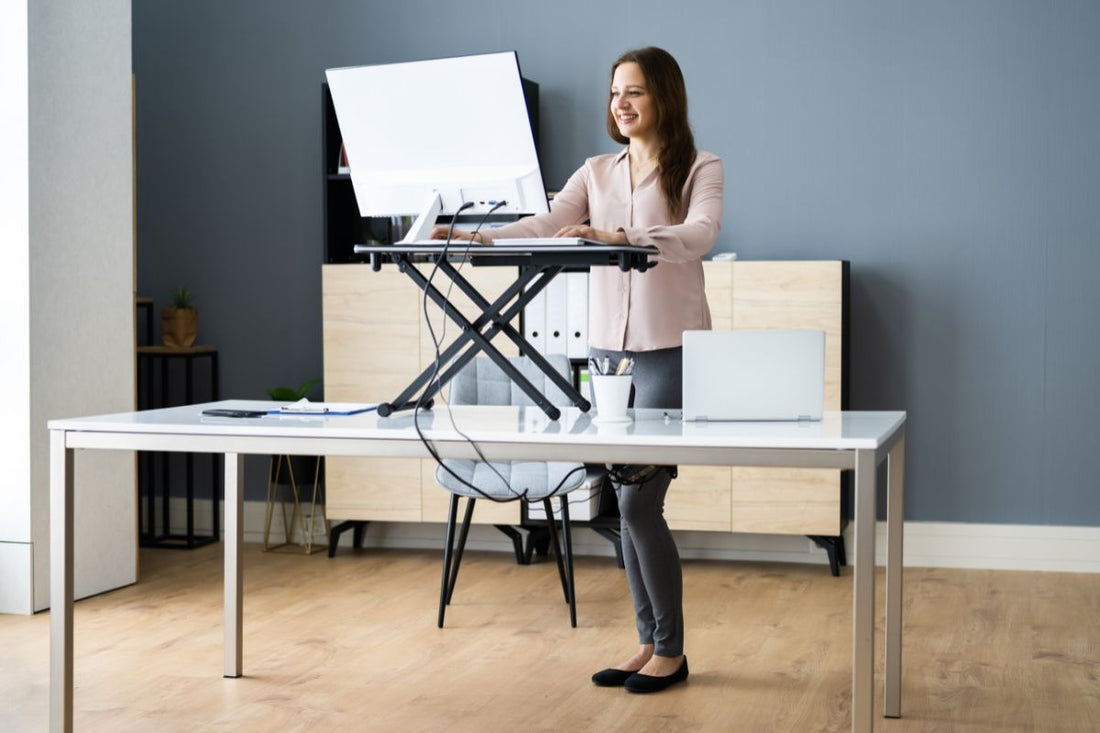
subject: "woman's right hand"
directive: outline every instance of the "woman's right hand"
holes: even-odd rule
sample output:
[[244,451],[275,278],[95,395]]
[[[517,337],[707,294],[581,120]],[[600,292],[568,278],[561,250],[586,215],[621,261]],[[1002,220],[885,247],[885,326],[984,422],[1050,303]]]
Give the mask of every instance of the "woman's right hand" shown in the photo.
[[[456,228],[450,232],[451,240],[466,241],[474,240],[479,243],[484,243],[479,233],[472,236],[470,232],[462,230]],[[434,226],[431,235],[431,239],[446,240],[448,236],[449,226]]]

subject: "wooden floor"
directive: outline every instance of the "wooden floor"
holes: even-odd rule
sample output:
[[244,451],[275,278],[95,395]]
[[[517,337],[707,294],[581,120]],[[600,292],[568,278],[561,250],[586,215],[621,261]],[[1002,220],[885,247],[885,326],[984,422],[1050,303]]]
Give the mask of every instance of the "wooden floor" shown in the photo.
[[[685,561],[685,600],[691,680],[658,696],[640,696],[590,685],[589,675],[632,651],[635,640],[625,578],[610,559],[580,558],[577,571],[579,628],[571,630],[552,562],[521,567],[502,554],[474,553],[466,558],[445,629],[434,626],[441,559],[434,551],[342,550],[337,558],[264,552],[250,544],[245,550],[245,678],[222,679],[221,545],[190,551],[144,550],[142,583],[76,604],[75,724],[79,731],[841,731],[850,729],[851,575],[833,580],[821,566]],[[906,569],[903,719],[876,718],[876,731],[1100,731],[1100,575],[925,569]],[[0,731],[46,731],[48,720],[48,613],[30,617],[0,616]],[[881,711],[881,614],[875,710]]]

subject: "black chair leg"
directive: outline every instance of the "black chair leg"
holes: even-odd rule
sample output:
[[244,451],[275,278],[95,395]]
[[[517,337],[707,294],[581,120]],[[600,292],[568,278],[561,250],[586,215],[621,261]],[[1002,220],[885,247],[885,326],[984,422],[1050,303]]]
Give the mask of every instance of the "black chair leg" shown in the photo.
[[446,603],[449,605],[451,603],[459,569],[468,535],[475,503],[475,498],[468,497],[462,526],[460,532],[449,583],[449,589],[447,593]]
[[450,569],[457,516],[458,496],[452,493],[444,550],[444,559],[437,624],[439,628],[443,628],[446,604],[448,597]]
[[576,620],[575,583],[572,547],[568,500],[568,496],[563,494],[560,498],[562,517],[562,531],[564,550],[565,567],[568,587],[567,595],[570,608],[570,619],[571,627],[576,628],[577,624]]
[[568,585],[563,560],[563,556],[559,541],[557,528],[551,503],[549,498],[545,498],[543,502],[546,515],[550,542],[557,565],[565,601],[568,603],[570,598]]

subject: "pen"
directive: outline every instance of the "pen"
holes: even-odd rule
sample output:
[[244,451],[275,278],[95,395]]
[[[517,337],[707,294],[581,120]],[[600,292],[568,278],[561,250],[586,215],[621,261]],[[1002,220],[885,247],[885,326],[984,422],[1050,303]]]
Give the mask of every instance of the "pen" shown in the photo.
[[631,365],[631,360],[627,357],[623,357],[620,361],[614,374],[618,376],[628,374],[628,369]]

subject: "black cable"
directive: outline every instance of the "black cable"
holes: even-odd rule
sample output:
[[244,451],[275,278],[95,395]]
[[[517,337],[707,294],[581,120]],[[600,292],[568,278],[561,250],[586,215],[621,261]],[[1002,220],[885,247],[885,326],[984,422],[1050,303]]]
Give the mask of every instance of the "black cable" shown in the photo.
[[[522,499],[526,501],[530,490],[516,491],[510,483],[484,455],[477,443],[459,429],[455,422],[453,413],[449,413],[452,429],[471,445],[482,462],[486,464],[501,481],[508,492],[513,493],[513,498],[496,498],[459,476],[441,459],[429,440],[424,436],[419,424],[419,414],[422,409],[427,386],[414,404],[414,426],[421,441],[436,463],[459,482],[489,501],[504,502]],[[446,331],[447,321],[444,317],[442,336],[437,338],[429,317],[427,306],[427,287],[421,305],[435,353],[434,370],[428,385],[433,384],[438,377],[441,365],[441,343]],[[473,206],[473,202],[465,202],[455,213],[449,226],[442,253],[436,260],[427,280],[429,287],[439,267],[439,262],[448,255],[453,238],[454,225],[460,212]],[[481,218],[466,243],[458,270],[464,265],[477,234],[493,212],[505,205],[508,201],[500,201],[492,206]],[[588,470],[582,464],[568,472],[545,498],[557,496],[569,478],[579,470]],[[444,297],[447,304],[454,284],[453,278]]]
[[[512,501],[520,499],[528,500],[529,490],[518,491],[511,486],[509,482],[484,455],[477,443],[459,429],[452,413],[448,412],[452,429],[467,441],[474,449],[482,463],[486,464],[501,481],[508,492],[512,494],[513,498],[501,499],[490,496],[476,486],[463,479],[436,457],[437,463],[457,480],[489,500],[499,502]],[[467,242],[458,269],[463,267],[477,235],[492,213],[507,204],[507,200],[497,203],[482,216]],[[572,475],[583,468],[583,465],[569,471],[546,497],[558,496],[561,489]],[[432,336],[436,355],[438,374],[438,362],[440,355],[440,340],[435,339],[434,331],[429,325],[429,330]],[[448,287],[448,294],[445,298],[449,303],[449,293],[454,284],[453,279]],[[447,324],[444,320],[444,335]],[[445,253],[450,245],[445,245]],[[453,230],[453,223],[449,232]],[[426,445],[431,453],[431,448]]]

